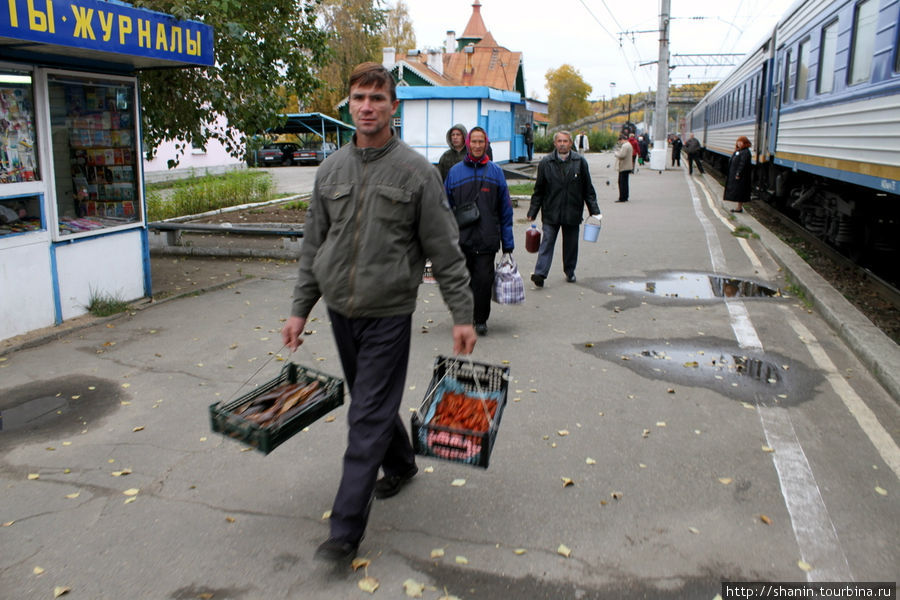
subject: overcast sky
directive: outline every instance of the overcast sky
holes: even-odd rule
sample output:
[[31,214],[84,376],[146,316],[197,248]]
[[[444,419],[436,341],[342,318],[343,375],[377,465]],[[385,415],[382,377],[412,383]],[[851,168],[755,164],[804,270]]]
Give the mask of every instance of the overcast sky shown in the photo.
[[[482,0],[481,13],[486,26],[501,46],[523,53],[526,90],[530,97],[547,100],[545,73],[566,63],[573,65],[593,90],[588,99],[609,98],[614,83],[613,95],[656,90],[657,73],[655,63],[658,57],[659,4],[656,0]],[[764,38],[794,2],[790,0],[671,0],[670,54],[745,54]],[[472,0],[405,0],[414,26],[419,49],[442,46],[448,29],[461,35],[472,13]],[[678,67],[671,71],[672,84],[718,80],[733,67]]]

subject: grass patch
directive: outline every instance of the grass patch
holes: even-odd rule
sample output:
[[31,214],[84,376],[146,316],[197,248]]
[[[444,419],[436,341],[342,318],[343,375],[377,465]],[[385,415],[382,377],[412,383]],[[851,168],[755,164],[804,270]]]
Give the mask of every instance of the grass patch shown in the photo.
[[294,210],[303,211],[308,210],[309,206],[309,202],[304,200],[297,200],[295,201],[289,202],[282,205],[282,208],[289,210]]
[[787,284],[786,291],[792,296],[798,299],[804,306],[807,310],[811,310],[813,307],[813,303],[807,296],[804,290],[792,281],[790,277],[786,275],[786,280]]
[[89,313],[97,317],[104,317],[123,312],[129,309],[129,303],[109,293],[101,293],[91,290],[89,303],[86,307]]
[[748,238],[759,239],[760,236],[756,233],[749,226],[741,225],[737,227],[732,231],[732,235],[736,237]]
[[532,195],[534,191],[534,182],[527,182],[529,183],[514,184],[508,186],[510,195]]
[[167,183],[164,187],[148,186],[146,197],[149,221],[155,221],[188,215],[192,215],[237,205],[267,201],[271,199],[274,185],[272,176],[265,172],[239,170],[220,175],[208,175]]

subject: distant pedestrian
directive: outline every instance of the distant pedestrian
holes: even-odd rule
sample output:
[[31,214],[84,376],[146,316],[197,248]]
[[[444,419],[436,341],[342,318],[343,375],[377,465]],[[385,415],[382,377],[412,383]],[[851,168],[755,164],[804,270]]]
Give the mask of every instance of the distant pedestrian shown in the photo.
[[525,147],[526,146],[528,161],[531,162],[533,157],[533,132],[532,128],[531,123],[526,123],[523,135]]
[[680,166],[680,157],[683,143],[680,136],[676,135],[672,142],[672,166]]
[[491,298],[495,275],[495,255],[501,248],[504,254],[512,253],[514,247],[513,224],[513,210],[505,177],[501,168],[489,160],[486,154],[488,136],[482,127],[474,127],[468,134],[466,145],[468,150],[465,159],[452,167],[445,182],[445,188],[451,208],[473,203],[477,208],[477,220],[459,228],[459,245],[465,255],[474,302],[473,319],[476,333],[480,336],[488,334],[487,323],[491,310]]
[[696,139],[694,134],[691,132],[689,140],[684,144],[684,149],[687,154],[689,169],[689,175],[692,174],[695,162],[701,175],[705,173],[701,160],[702,148],[700,142]]
[[634,133],[630,133],[627,139],[628,143],[632,146],[632,173],[634,173],[638,170],[636,168],[638,164],[638,158],[640,154],[640,147]]
[[638,141],[639,145],[641,162],[642,165],[649,163],[649,143],[647,135],[642,135]]
[[633,159],[632,148],[626,135],[623,133],[619,135],[618,141],[614,149],[618,173],[618,185],[619,197],[616,202],[627,202],[629,199],[629,175],[631,174],[633,166]]
[[[394,79],[382,65],[368,61],[354,68],[349,84],[349,111],[357,128],[351,143],[343,146],[319,167],[309,205],[290,316],[282,329],[282,342],[294,351],[302,344],[308,315],[321,296],[325,301],[350,397],[347,419],[349,428],[341,478],[329,521],[330,537],[318,547],[315,557],[335,561],[350,560],[356,553],[366,528],[373,496],[384,499],[396,494],[417,472],[414,449],[398,411],[404,394],[411,339],[411,326],[425,255],[433,257],[434,273],[453,318],[453,354],[471,354],[477,339],[472,323],[472,298],[464,257],[458,246],[458,229],[436,171],[421,155],[400,140],[390,124],[398,105]],[[380,468],[385,476],[377,479]]]
[[449,149],[445,151],[439,159],[438,166],[442,181],[445,181],[451,167],[463,160],[466,154],[466,149],[465,142],[467,134],[467,130],[465,126],[461,124],[456,124],[447,131],[446,138]]
[[574,147],[577,152],[582,155],[589,151],[589,141],[588,137],[584,132],[580,132],[580,133],[576,135],[574,142]]
[[544,157],[539,163],[535,186],[527,216],[533,222],[540,211],[542,220],[542,238],[534,271],[530,278],[537,287],[542,287],[550,270],[556,239],[561,228],[563,233],[563,267],[567,282],[576,283],[575,269],[577,265],[580,225],[583,219],[583,212],[585,204],[591,216],[600,214],[586,159],[572,150],[572,137],[568,131],[559,131],[554,136],[554,151]]
[[735,151],[729,162],[729,171],[723,196],[723,200],[737,202],[737,208],[730,211],[734,213],[743,213],[743,203],[750,201],[751,189],[751,165],[752,161],[750,152],[751,142],[746,136],[741,136],[736,139]]

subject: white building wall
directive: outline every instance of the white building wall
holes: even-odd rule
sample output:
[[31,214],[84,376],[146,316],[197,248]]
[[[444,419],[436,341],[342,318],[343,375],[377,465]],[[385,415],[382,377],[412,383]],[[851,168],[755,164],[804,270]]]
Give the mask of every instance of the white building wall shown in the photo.
[[48,242],[45,236],[35,236],[35,243],[3,248],[0,260],[0,340],[5,339],[53,324],[55,317],[52,275]]
[[[180,157],[178,166],[174,169],[168,169],[168,161],[178,156],[175,146],[185,142],[178,140],[168,140],[159,145],[152,160],[143,160],[144,177],[148,183],[177,179],[190,176],[191,172],[201,175],[208,173],[221,173],[231,169],[242,168],[246,166],[243,160],[230,155],[222,144],[216,140],[210,140],[205,149],[187,149]],[[214,129],[223,129],[227,128],[227,122],[223,117],[219,117],[214,125]]]

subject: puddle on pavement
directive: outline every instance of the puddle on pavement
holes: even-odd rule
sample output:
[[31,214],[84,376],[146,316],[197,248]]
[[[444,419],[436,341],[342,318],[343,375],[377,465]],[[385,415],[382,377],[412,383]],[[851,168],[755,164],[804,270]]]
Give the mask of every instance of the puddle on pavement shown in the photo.
[[113,382],[95,377],[81,376],[70,376],[36,382],[0,391],[0,442],[18,436],[51,431],[55,435],[80,431],[91,425],[98,419],[120,405],[122,390]]
[[740,298],[763,298],[780,296],[780,291],[757,282],[746,279],[700,273],[674,272],[666,272],[640,280],[609,280],[603,281],[607,290],[660,298],[677,298],[693,300],[708,300],[731,297]]
[[776,353],[755,351],[739,348],[731,341],[711,338],[700,340],[647,340],[631,339],[597,343],[584,343],[579,346],[584,351],[622,366],[644,377],[665,381],[674,384],[708,388],[731,398],[752,403],[758,402],[766,406],[792,406],[810,399],[821,377],[800,363]]

